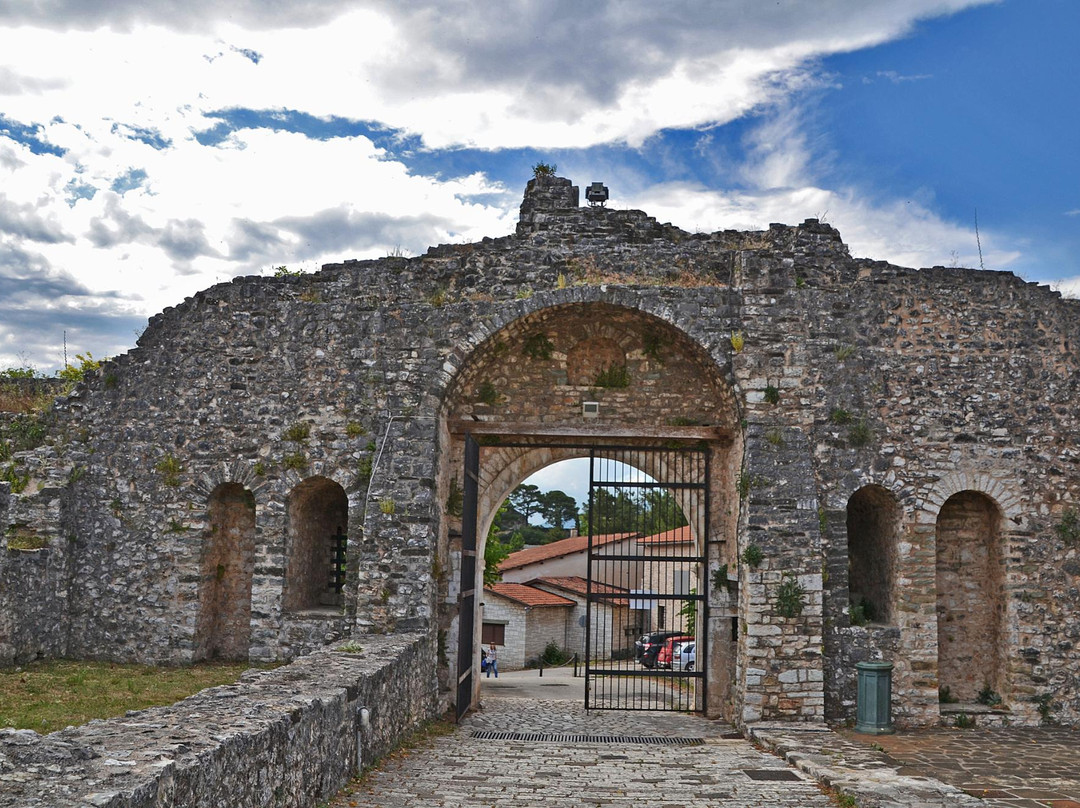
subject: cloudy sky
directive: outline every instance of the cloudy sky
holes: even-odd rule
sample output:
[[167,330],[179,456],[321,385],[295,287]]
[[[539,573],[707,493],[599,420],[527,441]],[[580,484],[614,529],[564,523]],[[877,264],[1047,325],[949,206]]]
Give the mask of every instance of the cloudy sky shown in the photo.
[[984,266],[1080,292],[1080,97],[1079,3],[1074,0],[716,0],[710,2],[405,0],[38,0],[0,0],[0,368],[28,363],[51,373],[67,351],[106,356],[130,349],[148,316],[213,283],[283,265],[308,272],[325,262],[422,251],[431,245],[510,233],[532,164],[546,160],[579,185],[601,179],[611,188],[612,206],[640,208],[690,230],[754,228],[816,216],[837,226],[854,253],[911,266],[980,265],[975,212]]

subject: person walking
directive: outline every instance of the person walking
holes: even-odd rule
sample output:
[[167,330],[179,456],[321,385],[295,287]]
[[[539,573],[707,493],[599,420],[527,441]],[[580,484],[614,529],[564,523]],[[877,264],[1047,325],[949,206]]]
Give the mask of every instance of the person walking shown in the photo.
[[487,652],[486,661],[487,659],[487,678],[491,677],[492,672],[494,672],[496,678],[498,678],[497,657],[496,646],[494,642],[492,642]]

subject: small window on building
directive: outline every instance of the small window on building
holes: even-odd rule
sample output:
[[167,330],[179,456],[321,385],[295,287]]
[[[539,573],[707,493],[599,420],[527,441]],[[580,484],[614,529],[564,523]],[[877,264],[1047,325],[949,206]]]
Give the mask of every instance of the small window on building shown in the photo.
[[487,623],[482,623],[482,645],[486,647],[493,643],[499,646],[505,645],[505,624]]

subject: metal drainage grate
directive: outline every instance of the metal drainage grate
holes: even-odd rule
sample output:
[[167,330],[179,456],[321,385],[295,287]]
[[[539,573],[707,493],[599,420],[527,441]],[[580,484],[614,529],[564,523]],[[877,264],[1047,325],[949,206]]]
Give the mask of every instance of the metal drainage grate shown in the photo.
[[591,735],[503,732],[494,731],[474,731],[472,734],[474,738],[486,740],[576,743],[627,744],[669,745],[692,746],[704,744],[703,738],[666,737],[647,736]]
[[751,779],[757,781],[802,781],[802,777],[790,770],[768,769],[762,770],[743,770],[746,775]]

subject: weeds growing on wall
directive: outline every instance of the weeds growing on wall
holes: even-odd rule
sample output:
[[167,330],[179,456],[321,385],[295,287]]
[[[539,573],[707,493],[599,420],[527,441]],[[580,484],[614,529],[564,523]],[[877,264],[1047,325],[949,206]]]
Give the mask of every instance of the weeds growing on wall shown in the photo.
[[646,330],[642,335],[643,347],[642,351],[644,356],[663,365],[662,350],[664,346],[664,341],[660,334],[651,330]]
[[1075,508],[1068,508],[1063,511],[1061,518],[1055,527],[1055,531],[1067,546],[1074,546],[1080,543],[1080,515]]
[[780,390],[775,386],[769,383],[764,390],[764,399],[767,403],[775,405],[779,403],[780,399]]
[[285,454],[281,462],[286,469],[300,472],[306,469],[308,464],[306,456],[301,452],[296,452]]
[[751,489],[764,487],[768,484],[768,480],[764,477],[759,475],[752,475],[743,469],[738,478],[736,484],[741,499],[746,499]]
[[352,439],[364,436],[368,434],[366,428],[360,422],[354,421],[349,421],[346,425],[345,432],[346,436]]
[[103,360],[96,360],[89,351],[85,354],[77,354],[76,359],[78,364],[67,364],[64,368],[57,372],[57,377],[69,383],[69,388],[83,381],[87,373],[91,372],[95,372],[99,370]]
[[1049,693],[1044,693],[1033,697],[1032,696],[1031,701],[1036,704],[1040,717],[1040,723],[1043,725],[1052,725],[1054,722],[1052,712],[1055,705],[1053,701],[1053,696]]
[[365,486],[370,482],[373,470],[373,460],[371,456],[366,456],[359,459],[357,469],[358,485]]
[[47,546],[47,540],[34,531],[22,526],[12,526],[9,530],[6,538],[8,550],[32,551],[42,549]]
[[852,413],[844,408],[838,406],[832,408],[829,415],[830,422],[835,425],[849,425],[854,419]]
[[545,361],[550,359],[554,350],[554,344],[544,333],[537,333],[531,335],[525,339],[522,348],[522,353],[526,356],[538,361]]
[[179,486],[180,480],[179,476],[182,471],[182,466],[178,459],[169,452],[154,466],[155,470],[162,475],[162,483],[168,486],[174,487]]
[[28,413],[18,415],[6,423],[0,422],[0,462],[10,460],[16,452],[31,450],[41,445],[44,441],[48,431],[46,415],[37,413]]
[[780,428],[774,427],[767,430],[764,434],[765,440],[771,445],[775,447],[782,447],[784,444],[783,432]]
[[855,351],[855,347],[847,344],[837,345],[834,350],[834,354],[837,360],[842,362],[854,355]]
[[311,428],[309,423],[305,422],[296,422],[288,427],[282,434],[283,439],[290,442],[299,443],[304,443],[309,439]]
[[752,569],[757,569],[764,560],[764,553],[757,544],[751,543],[744,550],[739,558]]
[[797,577],[790,573],[785,573],[783,580],[777,587],[776,596],[777,610],[780,615],[789,619],[797,617],[801,614],[805,606],[804,597],[806,593],[804,589],[799,583]]
[[732,348],[735,353],[739,353],[743,350],[745,343],[745,336],[741,330],[737,332],[732,332],[730,336],[730,343]]
[[456,477],[452,477],[450,481],[446,505],[446,510],[449,515],[458,518],[462,517],[464,499],[462,490],[458,482]]
[[490,381],[482,382],[477,391],[477,397],[480,402],[489,406],[496,406],[504,401],[504,397]]
[[852,425],[848,433],[848,441],[852,447],[861,447],[866,445],[871,441],[873,434],[871,428],[865,419],[860,419]]
[[611,365],[601,370],[597,375],[594,381],[594,386],[602,388],[615,388],[613,389],[625,388],[630,385],[631,377],[628,368],[624,365]]
[[557,164],[554,163],[538,162],[532,166],[533,173],[535,178],[555,176],[557,169]]
[[25,381],[45,378],[29,366],[28,367],[10,368],[0,371],[0,412],[32,413],[47,410],[55,396],[48,389],[37,391],[31,386],[21,383]]

